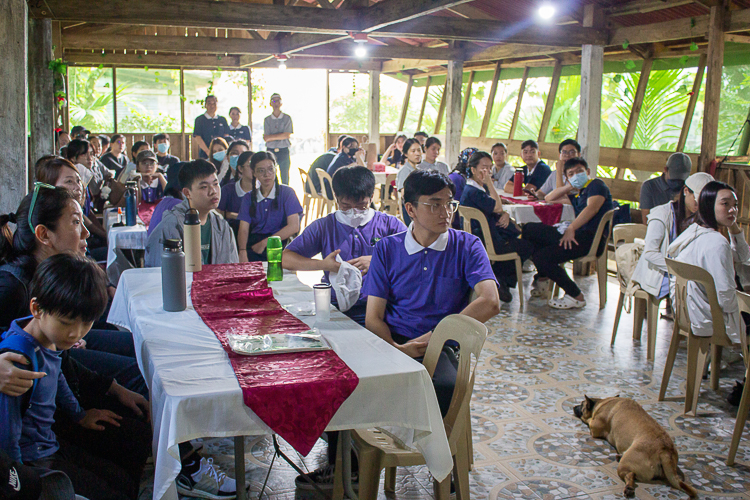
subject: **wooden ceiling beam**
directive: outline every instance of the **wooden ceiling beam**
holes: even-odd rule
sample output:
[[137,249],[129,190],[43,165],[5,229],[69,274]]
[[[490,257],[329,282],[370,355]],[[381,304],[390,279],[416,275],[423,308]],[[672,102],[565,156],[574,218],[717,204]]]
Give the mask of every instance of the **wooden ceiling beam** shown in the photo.
[[172,55],[168,54],[152,54],[146,55],[138,54],[107,54],[103,56],[99,53],[66,53],[63,60],[68,64],[94,66],[98,65],[123,67],[130,66],[142,67],[146,66],[153,67],[176,67],[203,68],[214,69],[218,67],[225,69],[239,68],[239,56],[225,56],[219,60],[215,55],[206,56],[187,54]]
[[379,30],[395,24],[414,20],[436,12],[470,2],[471,0],[382,0],[367,9],[367,14],[370,26],[363,30],[367,33]]

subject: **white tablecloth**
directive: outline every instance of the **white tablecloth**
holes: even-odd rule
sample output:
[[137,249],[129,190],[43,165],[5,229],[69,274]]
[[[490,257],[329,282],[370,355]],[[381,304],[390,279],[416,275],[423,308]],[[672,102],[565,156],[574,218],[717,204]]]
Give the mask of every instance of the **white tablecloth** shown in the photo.
[[[523,224],[531,222],[541,222],[541,221],[534,211],[534,207],[530,205],[518,204],[508,204],[504,200],[503,209],[519,224]],[[575,218],[575,213],[572,205],[567,204],[563,204],[563,208],[561,216],[561,222],[568,221],[573,221]]]
[[114,262],[116,258],[115,248],[124,249],[142,250],[146,248],[147,234],[147,228],[138,218],[138,223],[134,226],[125,226],[111,227],[116,221],[117,214],[116,209],[108,209],[105,213],[105,220],[108,237],[107,267],[111,266]]
[[374,172],[376,183],[381,184],[385,184],[387,175],[393,175],[397,174],[399,169],[390,166],[386,166],[385,172]]
[[[154,432],[155,470],[154,499],[177,499],[173,482],[180,469],[178,443],[201,437],[222,437],[272,434],[271,430],[243,403],[241,390],[226,354],[215,335],[201,320],[189,301],[187,310],[179,313],[165,312],[162,308],[160,268],[127,270],[122,275],[107,321],[133,332],[139,366],[150,389]],[[438,480],[446,477],[452,468],[452,460],[437,401],[430,378],[423,366],[333,309],[330,322],[317,326],[339,356],[360,377],[358,386],[333,417],[326,430],[340,430],[386,426],[398,427],[397,437],[423,452],[429,470]],[[284,281],[271,283],[276,299],[285,306],[312,301],[312,290],[299,282],[295,274],[285,273]],[[301,320],[312,326],[315,316],[300,316]],[[192,274],[188,273],[188,289],[192,281]]]

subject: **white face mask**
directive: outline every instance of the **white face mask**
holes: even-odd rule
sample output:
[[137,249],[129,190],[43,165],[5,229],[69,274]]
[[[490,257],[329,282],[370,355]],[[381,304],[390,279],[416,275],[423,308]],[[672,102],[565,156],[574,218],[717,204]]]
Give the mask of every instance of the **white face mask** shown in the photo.
[[354,228],[356,228],[368,221],[370,209],[360,209],[352,208],[346,211],[338,210],[343,219],[344,223]]

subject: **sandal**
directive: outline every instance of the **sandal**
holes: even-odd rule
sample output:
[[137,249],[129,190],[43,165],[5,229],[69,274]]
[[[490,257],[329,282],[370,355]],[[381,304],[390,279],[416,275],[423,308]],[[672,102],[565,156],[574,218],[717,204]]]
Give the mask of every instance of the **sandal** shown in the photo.
[[530,292],[530,297],[543,298],[547,298],[549,294],[551,280],[547,279],[542,281],[541,280],[537,280],[534,285]]
[[548,302],[549,306],[556,309],[560,309],[564,310],[571,309],[579,309],[585,307],[586,303],[585,300],[581,301],[574,299],[566,294],[561,298],[551,298]]

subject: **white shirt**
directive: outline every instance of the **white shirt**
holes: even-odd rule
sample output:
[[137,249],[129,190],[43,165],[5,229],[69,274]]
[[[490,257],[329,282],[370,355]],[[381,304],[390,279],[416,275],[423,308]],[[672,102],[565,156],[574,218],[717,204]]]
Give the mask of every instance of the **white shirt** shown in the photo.
[[[412,233],[413,231],[414,223],[412,222],[409,227],[404,241],[406,250],[409,256],[426,249],[425,248],[415,240]],[[449,231],[445,231],[427,248],[441,252],[446,250],[449,239]]]
[[204,112],[204,117],[211,120],[220,118],[219,117],[218,114],[212,117],[208,113],[207,111],[205,114]]
[[471,186],[481,190],[484,191],[485,191],[483,186],[481,186],[472,178],[471,178],[467,180],[467,186]]
[[230,130],[237,130],[243,127],[243,125],[241,124],[239,124],[235,127],[230,124],[232,123],[228,124]]
[[238,180],[235,184],[235,189],[236,195],[240,198],[242,198],[248,193],[242,189],[240,181]]
[[261,188],[257,189],[256,199],[258,203],[262,202],[265,199],[275,199],[276,193],[276,185],[274,185],[268,196],[264,197],[261,192]]

